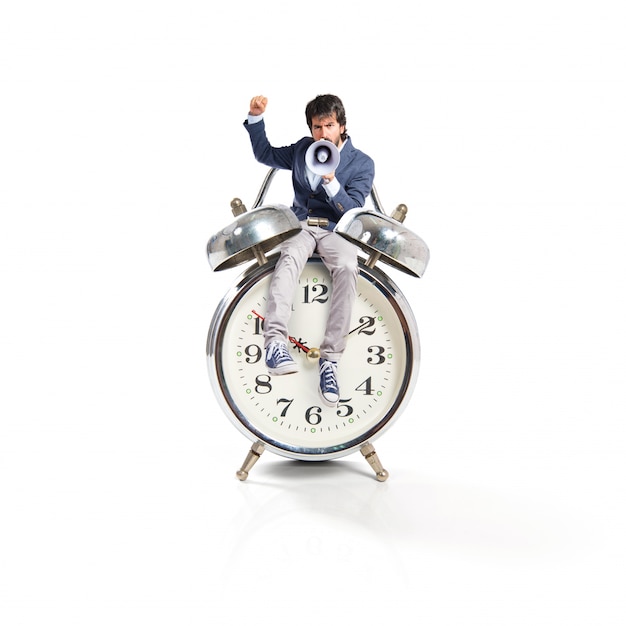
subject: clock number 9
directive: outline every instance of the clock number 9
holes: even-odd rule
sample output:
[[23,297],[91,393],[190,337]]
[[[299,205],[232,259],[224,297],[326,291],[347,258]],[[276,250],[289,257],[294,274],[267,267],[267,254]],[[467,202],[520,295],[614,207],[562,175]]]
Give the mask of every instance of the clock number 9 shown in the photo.
[[254,364],[260,361],[262,354],[262,350],[258,345],[254,344],[249,344],[245,349],[246,359],[245,359],[248,364]]

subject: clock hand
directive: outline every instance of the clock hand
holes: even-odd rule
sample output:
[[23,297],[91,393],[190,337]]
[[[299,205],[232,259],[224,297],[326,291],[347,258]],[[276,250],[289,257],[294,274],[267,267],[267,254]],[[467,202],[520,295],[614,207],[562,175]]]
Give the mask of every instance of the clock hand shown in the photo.
[[[319,348],[314,347],[310,348],[303,343],[297,340],[294,337],[290,336],[287,338],[306,354],[309,359],[314,360],[319,359],[320,355]],[[264,317],[254,310],[251,312],[257,317],[263,321],[266,319]]]

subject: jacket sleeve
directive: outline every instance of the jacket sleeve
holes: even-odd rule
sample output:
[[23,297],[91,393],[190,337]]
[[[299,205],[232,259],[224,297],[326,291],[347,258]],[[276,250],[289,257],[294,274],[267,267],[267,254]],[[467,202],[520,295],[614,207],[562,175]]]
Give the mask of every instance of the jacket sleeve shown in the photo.
[[341,179],[341,175],[338,174],[337,178],[340,184],[340,189],[333,197],[328,199],[335,209],[342,213],[351,209],[364,206],[366,198],[370,194],[373,184],[375,169],[373,159],[361,152],[350,169],[350,174],[344,183]]
[[264,119],[250,125],[246,119],[244,126],[249,134],[254,156],[257,161],[269,167],[280,169],[292,170],[294,154],[294,146],[276,147],[271,146],[266,135]]

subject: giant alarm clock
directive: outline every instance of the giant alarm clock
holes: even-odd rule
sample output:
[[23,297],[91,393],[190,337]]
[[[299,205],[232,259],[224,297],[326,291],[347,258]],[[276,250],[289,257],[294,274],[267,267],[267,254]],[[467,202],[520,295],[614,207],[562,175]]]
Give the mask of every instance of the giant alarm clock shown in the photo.
[[341,395],[336,408],[323,405],[318,394],[318,348],[323,338],[333,284],[323,262],[315,256],[310,259],[301,274],[293,302],[289,326],[291,355],[300,362],[299,372],[288,376],[271,376],[266,369],[263,336],[264,309],[278,253],[271,254],[280,243],[300,231],[300,224],[289,207],[262,204],[275,170],[270,170],[253,207],[249,212],[238,198],[231,203],[235,220],[210,238],[207,245],[208,262],[215,272],[247,263],[241,276],[218,304],[211,321],[206,346],[207,366],[214,393],[227,417],[253,443],[237,475],[243,481],[264,450],[292,459],[319,461],[344,456],[360,450],[381,482],[388,477],[372,444],[396,419],[408,405],[416,383],[420,360],[420,346],[417,326],[412,309],[396,284],[380,269],[381,262],[417,278],[422,276],[430,259],[427,244],[403,225],[407,207],[401,204],[390,217],[384,213],[375,189],[370,194],[375,208],[354,209],[345,213],[334,230],[357,246],[365,256],[359,259],[357,292],[347,344],[338,372]]

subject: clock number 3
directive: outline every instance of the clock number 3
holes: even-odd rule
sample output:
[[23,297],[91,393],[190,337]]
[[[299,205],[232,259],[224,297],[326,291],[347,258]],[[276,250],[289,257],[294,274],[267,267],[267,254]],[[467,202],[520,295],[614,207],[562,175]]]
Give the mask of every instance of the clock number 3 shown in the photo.
[[381,346],[368,346],[368,352],[374,356],[368,357],[367,362],[372,365],[379,365],[385,363],[384,348]]

